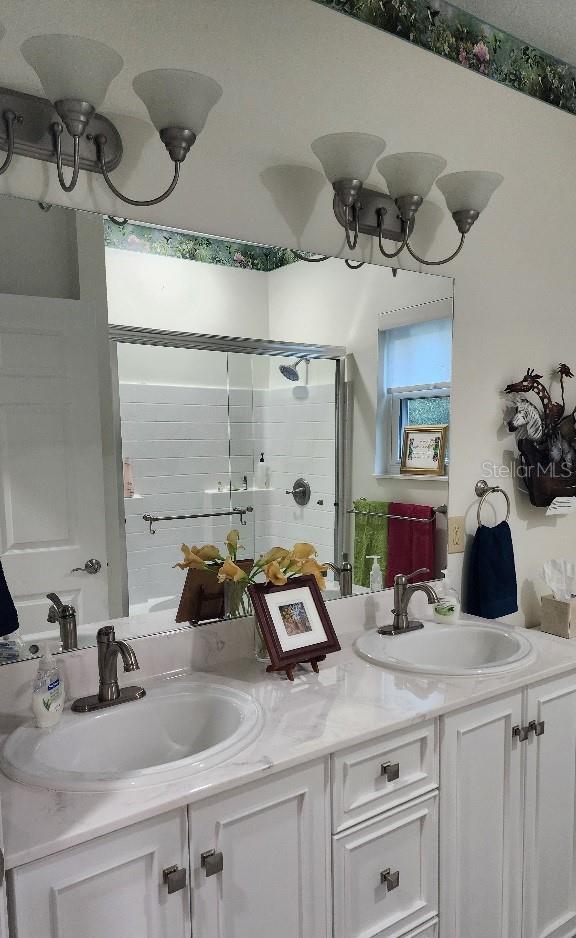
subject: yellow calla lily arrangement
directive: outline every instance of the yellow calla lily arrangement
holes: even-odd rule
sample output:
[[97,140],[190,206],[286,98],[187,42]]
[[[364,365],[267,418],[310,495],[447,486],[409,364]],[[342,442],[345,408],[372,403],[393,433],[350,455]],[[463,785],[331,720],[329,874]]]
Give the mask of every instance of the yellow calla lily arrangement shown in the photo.
[[293,576],[309,574],[314,576],[320,589],[325,589],[325,576],[328,569],[327,564],[321,564],[316,560],[317,552],[313,545],[306,543],[297,543],[290,549],[279,547],[273,548],[256,560],[249,573],[236,564],[238,552],[243,546],[239,543],[240,532],[234,528],[228,534],[226,540],[227,555],[222,554],[216,546],[210,544],[199,547],[182,544],[183,560],[175,565],[184,571],[191,568],[217,572],[218,581],[222,583],[229,581],[247,586],[254,582],[262,573],[267,581],[275,585],[283,585]]

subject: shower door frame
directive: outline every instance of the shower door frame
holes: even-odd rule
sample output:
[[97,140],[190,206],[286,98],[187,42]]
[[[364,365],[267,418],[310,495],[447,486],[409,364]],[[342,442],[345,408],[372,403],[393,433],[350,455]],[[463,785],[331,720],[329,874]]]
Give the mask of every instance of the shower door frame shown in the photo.
[[346,351],[345,347],[213,335],[110,324],[109,330],[113,425],[119,524],[119,552],[123,558],[120,580],[123,616],[129,616],[128,570],[124,516],[122,446],[117,344],[129,344],[224,352],[228,354],[245,354],[330,360],[335,361],[335,447],[334,562],[338,564],[347,541],[346,488],[348,476],[349,440],[348,404],[349,400],[346,370]]

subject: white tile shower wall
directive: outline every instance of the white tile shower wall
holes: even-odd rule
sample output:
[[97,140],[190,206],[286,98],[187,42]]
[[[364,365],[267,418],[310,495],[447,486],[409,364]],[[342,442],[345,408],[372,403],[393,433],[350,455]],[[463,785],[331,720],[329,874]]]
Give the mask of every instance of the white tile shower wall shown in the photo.
[[[227,517],[158,523],[153,536],[142,516],[146,513],[204,513],[229,510],[228,484],[240,485],[245,474],[251,483],[253,463],[252,391],[231,388],[229,408],[228,389],[120,383],[120,405],[122,424],[123,456],[131,459],[136,497],[124,499],[130,605],[131,610],[150,610],[177,606],[185,575],[173,565],[181,558],[181,543],[195,544],[214,543],[222,546],[230,527],[240,527],[247,557],[254,552],[254,515],[247,515],[247,526],[240,526],[237,518]],[[232,493],[232,506],[247,507],[252,493]],[[233,430],[234,449],[229,457],[228,420]],[[216,492],[219,480],[223,485],[225,492]]]
[[[269,470],[270,491],[256,494],[258,509],[258,522],[256,530],[256,553],[261,553],[276,545],[290,545],[298,541],[311,542],[317,547],[319,559],[332,561],[334,556],[335,444],[335,390],[333,385],[300,385],[254,391],[254,453],[255,461],[263,451]],[[311,484],[312,494],[309,505],[300,507],[287,492],[301,476]]]

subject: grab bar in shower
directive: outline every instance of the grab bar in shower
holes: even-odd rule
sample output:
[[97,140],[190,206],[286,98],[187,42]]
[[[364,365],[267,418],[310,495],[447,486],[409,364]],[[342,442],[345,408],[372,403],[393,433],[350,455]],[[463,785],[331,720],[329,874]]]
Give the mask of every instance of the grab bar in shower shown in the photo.
[[234,508],[228,511],[223,511],[207,513],[185,514],[160,515],[156,514],[145,514],[141,517],[149,524],[149,534],[156,534],[154,525],[159,522],[181,520],[191,520],[212,518],[230,516],[239,516],[241,525],[246,525],[244,518],[245,515],[254,511],[252,505],[245,508]]

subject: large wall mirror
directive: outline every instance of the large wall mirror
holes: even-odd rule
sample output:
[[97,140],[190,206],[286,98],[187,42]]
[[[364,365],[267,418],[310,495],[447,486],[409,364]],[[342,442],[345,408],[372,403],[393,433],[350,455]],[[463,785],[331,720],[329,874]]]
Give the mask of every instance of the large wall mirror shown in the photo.
[[330,564],[325,599],[339,597],[338,570],[345,552],[353,564],[355,593],[373,588],[390,586],[395,573],[419,570],[418,579],[436,578],[445,565],[450,441],[453,281],[448,278],[366,264],[356,269],[340,259],[306,260],[287,249],[256,246],[2,197],[0,293],[0,559],[19,614],[20,657],[34,654],[45,637],[60,642],[59,623],[48,593],[77,610],[77,647],[95,643],[95,624],[113,618],[125,638],[230,616],[223,587],[198,581],[194,609],[182,622],[175,622],[187,573],[175,565],[183,559],[180,545],[225,547],[228,531],[240,531],[239,560],[249,561],[278,546],[313,543],[319,561]]

